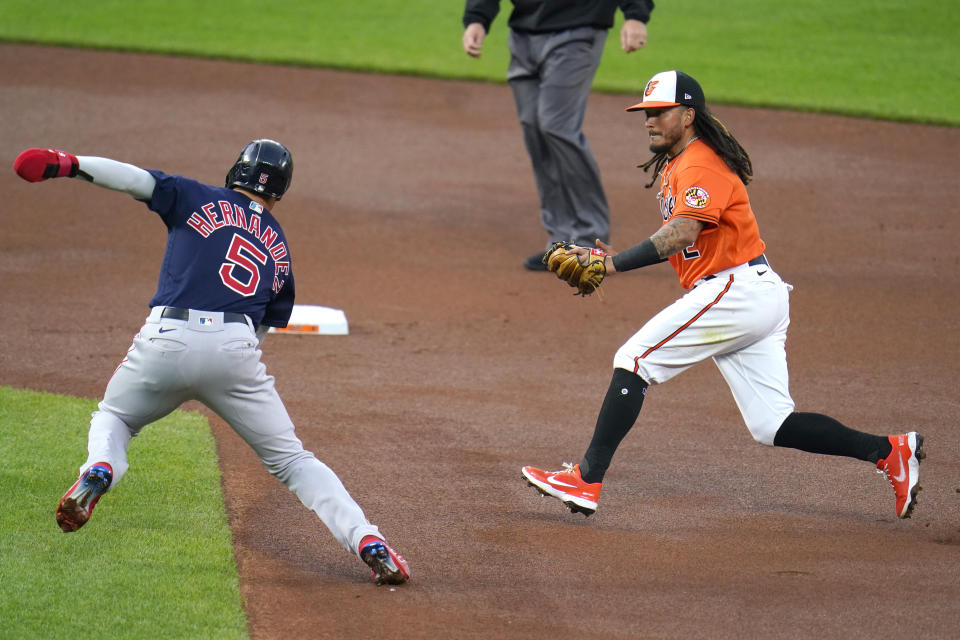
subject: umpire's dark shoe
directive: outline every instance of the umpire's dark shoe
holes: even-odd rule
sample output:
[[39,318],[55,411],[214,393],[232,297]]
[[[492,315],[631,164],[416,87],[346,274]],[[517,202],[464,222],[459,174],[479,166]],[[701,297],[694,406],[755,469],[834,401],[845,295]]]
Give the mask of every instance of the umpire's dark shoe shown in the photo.
[[61,499],[56,511],[56,520],[61,529],[65,532],[75,532],[87,522],[96,504],[109,487],[112,481],[112,467],[104,461],[91,466],[66,493]]
[[527,270],[536,271],[548,271],[547,267],[542,260],[545,252],[541,252],[527,258],[524,262],[524,266]]
[[360,557],[373,571],[373,579],[376,585],[390,584],[394,585],[401,584],[409,580],[410,574],[409,566],[405,559],[382,540],[369,535],[361,542]]

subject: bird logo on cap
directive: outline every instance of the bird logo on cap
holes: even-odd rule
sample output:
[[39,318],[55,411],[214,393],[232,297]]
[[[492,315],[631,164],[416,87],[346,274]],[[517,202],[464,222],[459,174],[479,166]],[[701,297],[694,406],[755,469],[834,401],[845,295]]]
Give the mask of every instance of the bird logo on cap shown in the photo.
[[652,94],[656,87],[659,82],[658,80],[652,80],[647,83],[644,93],[644,97],[648,97]]

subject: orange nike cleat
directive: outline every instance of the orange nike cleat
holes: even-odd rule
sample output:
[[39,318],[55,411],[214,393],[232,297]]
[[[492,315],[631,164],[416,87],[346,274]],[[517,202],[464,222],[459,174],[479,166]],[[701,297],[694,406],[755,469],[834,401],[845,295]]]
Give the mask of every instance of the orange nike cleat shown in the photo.
[[888,439],[892,446],[892,450],[887,458],[879,460],[877,464],[878,472],[883,473],[894,488],[896,499],[896,511],[899,518],[909,518],[917,501],[917,495],[921,488],[918,483],[919,477],[919,461],[926,457],[923,448],[924,437],[915,432],[899,435],[889,436]]
[[564,470],[550,472],[529,466],[522,467],[522,475],[530,485],[537,489],[541,494],[557,498],[574,513],[580,512],[588,517],[596,511],[602,483],[587,483],[583,481],[578,465],[563,462]]

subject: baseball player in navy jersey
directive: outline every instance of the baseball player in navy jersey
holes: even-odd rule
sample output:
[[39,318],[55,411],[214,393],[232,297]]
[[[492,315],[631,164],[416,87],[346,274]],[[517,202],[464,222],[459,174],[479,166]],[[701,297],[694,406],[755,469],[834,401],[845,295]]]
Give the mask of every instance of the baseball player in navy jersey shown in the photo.
[[15,172],[30,183],[58,177],[80,178],[98,186],[127,193],[158,214],[168,230],[167,245],[149,315],[108,384],[104,396],[90,422],[87,460],[80,468],[79,477],[57,505],[56,521],[64,532],[75,532],[88,521],[97,502],[121,479],[128,468],[126,449],[143,427],[169,414],[186,401],[198,400],[218,414],[250,445],[267,468],[322,520],[340,544],[359,557],[372,569],[376,584],[401,584],[410,578],[408,563],[385,542],[377,527],[370,523],[333,471],[303,447],[262,360],[260,347],[269,327],[286,327],[294,304],[294,282],[289,248],[282,228],[271,212],[291,184],[293,161],[290,152],[277,141],[262,139],[249,142],[227,174],[225,187],[210,186],[191,179],[98,157],[76,156],[59,150],[34,148],[20,153],[14,164]]

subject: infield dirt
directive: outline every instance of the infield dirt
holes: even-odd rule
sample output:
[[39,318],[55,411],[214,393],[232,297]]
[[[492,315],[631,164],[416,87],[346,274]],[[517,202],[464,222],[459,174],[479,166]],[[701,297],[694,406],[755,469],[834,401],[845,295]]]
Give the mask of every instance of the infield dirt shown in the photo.
[[[709,362],[650,392],[640,418],[615,457],[595,516],[584,520],[524,485],[518,469],[578,460],[589,440],[617,347],[649,317],[681,294],[674,272],[664,265],[608,279],[603,297],[577,298],[550,274],[524,272],[521,261],[544,245],[531,173],[506,86],[0,44],[3,231],[0,235],[0,293],[3,309],[0,384],[98,398],[147,312],[166,238],[160,219],[128,197],[63,179],[39,186],[20,181],[9,167],[24,147],[52,146],[218,183],[248,139],[271,136],[288,144],[296,161],[293,187],[275,211],[290,239],[299,302],[345,309],[350,336],[270,336],[264,358],[306,447],[335,470],[375,523],[412,565],[412,582],[395,590],[374,587],[363,564],[347,553],[223,422],[211,415],[252,638],[782,638],[954,638],[960,619],[960,445],[957,440],[958,328],[960,130],[755,109],[714,108],[752,155],[757,179],[749,188],[772,265],[794,286],[788,355],[797,410],[823,411],[859,429],[881,434],[916,429],[927,437],[918,508],[910,521],[894,518],[892,489],[865,463],[755,445],[716,369]],[[625,248],[650,234],[659,223],[654,194],[635,165],[647,158],[639,116],[622,112],[632,97],[595,94],[585,124],[611,202],[614,246]]]

